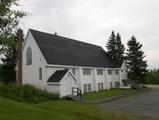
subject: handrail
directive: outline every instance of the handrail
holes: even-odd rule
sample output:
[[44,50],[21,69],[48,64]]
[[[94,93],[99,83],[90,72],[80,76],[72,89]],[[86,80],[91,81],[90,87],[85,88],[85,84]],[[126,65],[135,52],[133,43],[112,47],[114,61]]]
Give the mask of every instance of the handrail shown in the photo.
[[72,87],[72,94],[73,96],[75,92],[77,95],[78,96],[81,98],[82,96],[82,90],[81,90],[77,87]]

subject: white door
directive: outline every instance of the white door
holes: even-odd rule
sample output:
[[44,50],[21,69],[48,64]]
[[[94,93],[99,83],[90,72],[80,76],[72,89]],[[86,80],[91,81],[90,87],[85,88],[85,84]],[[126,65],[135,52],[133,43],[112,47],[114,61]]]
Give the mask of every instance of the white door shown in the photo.
[[75,80],[70,76],[72,75],[68,76],[65,80],[65,95],[72,95],[72,87],[77,87]]

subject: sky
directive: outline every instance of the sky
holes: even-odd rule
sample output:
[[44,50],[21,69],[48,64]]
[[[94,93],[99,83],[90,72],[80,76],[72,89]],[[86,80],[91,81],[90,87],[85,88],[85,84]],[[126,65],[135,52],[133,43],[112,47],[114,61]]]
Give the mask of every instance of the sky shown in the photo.
[[29,28],[30,28],[46,32],[53,33],[57,32],[58,35],[67,37],[93,44],[101,46],[105,49],[105,45],[107,42],[112,30],[120,33],[122,41],[126,47],[127,42],[134,34],[139,42],[143,44],[142,50],[144,51],[146,56],[145,60],[148,60],[149,69],[159,68],[159,8],[159,0],[22,0],[21,5],[15,8],[26,11],[30,14],[20,22],[20,26],[24,31],[25,34]]

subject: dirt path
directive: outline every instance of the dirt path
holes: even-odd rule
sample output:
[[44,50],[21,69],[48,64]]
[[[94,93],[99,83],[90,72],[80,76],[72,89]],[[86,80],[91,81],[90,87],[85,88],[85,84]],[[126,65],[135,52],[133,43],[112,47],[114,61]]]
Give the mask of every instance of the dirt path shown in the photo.
[[97,106],[105,110],[116,113],[120,113],[124,115],[127,114],[131,114],[144,117],[145,119],[143,120],[159,120],[159,88],[155,88],[157,87],[153,88],[152,88],[146,92],[144,92],[140,94],[134,95],[117,100],[110,102],[103,103],[97,104]]

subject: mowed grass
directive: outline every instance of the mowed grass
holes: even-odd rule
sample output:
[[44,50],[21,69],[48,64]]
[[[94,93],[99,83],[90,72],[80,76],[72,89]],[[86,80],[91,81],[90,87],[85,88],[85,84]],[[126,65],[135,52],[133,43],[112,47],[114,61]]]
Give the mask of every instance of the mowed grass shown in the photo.
[[132,116],[131,117],[120,115],[115,115],[111,113],[107,112],[95,107],[95,106],[84,103],[75,102],[71,101],[61,100],[56,100],[44,102],[37,104],[26,103],[20,102],[15,101],[1,97],[0,98],[0,120],[138,120]]
[[105,90],[97,92],[93,92],[84,94],[83,97],[84,100],[96,100],[108,98],[122,95],[133,92],[135,92],[135,90],[133,89],[113,89],[109,90]]

